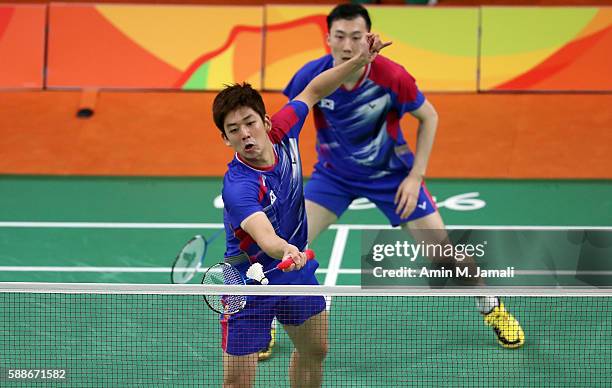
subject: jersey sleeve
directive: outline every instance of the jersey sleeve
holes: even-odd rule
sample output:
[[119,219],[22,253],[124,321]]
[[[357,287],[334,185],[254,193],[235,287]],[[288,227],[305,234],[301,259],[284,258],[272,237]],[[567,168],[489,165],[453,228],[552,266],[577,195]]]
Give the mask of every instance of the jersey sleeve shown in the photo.
[[415,80],[408,72],[404,71],[400,76],[396,78],[394,88],[396,92],[396,97],[395,106],[400,118],[407,112],[413,111],[419,108],[424,103],[425,97],[418,88]]
[[238,228],[245,219],[255,213],[263,210],[260,200],[260,188],[258,184],[255,180],[240,179],[226,176],[224,182],[222,193],[225,208],[231,225],[234,229]]
[[270,137],[274,144],[278,144],[287,136],[294,138],[297,138],[303,126],[309,110],[308,106],[303,101],[290,101],[278,112],[272,116],[271,120],[272,124],[272,128],[270,132]]
[[288,97],[289,100],[291,100],[301,93],[311,80],[312,79],[305,70],[305,68],[302,68],[294,75],[288,84],[283,91],[283,94]]

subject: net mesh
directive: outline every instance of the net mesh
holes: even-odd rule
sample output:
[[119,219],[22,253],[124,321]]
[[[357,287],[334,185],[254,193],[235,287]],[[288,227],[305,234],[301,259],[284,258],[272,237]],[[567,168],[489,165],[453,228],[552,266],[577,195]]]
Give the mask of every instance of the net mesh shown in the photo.
[[[500,387],[608,387],[612,386],[612,299],[608,296],[505,296],[502,301],[521,323],[525,331],[526,344],[518,349],[505,349],[498,345],[495,334],[483,321],[472,296],[391,296],[379,295],[327,296],[329,321],[326,356],[323,364],[322,385],[328,387],[436,387],[440,386],[467,387],[495,386]],[[205,305],[202,295],[129,293],[125,294],[65,293],[55,292],[0,292],[0,386],[49,386],[51,380],[40,378],[9,378],[10,371],[21,370],[65,370],[65,378],[52,380],[54,385],[81,387],[119,386],[221,386],[223,382],[222,333],[222,319]],[[280,325],[271,359],[256,365],[255,387],[289,387],[288,367],[293,344]],[[287,323],[291,316],[301,316],[296,306],[309,309],[306,297],[297,305],[283,299],[271,308]],[[257,329],[252,326],[239,337],[241,344],[255,340]],[[324,333],[323,326],[314,325],[309,328],[313,335]],[[271,321],[262,318],[258,329],[269,327]],[[283,298],[272,292],[273,297],[258,295],[258,298]]]

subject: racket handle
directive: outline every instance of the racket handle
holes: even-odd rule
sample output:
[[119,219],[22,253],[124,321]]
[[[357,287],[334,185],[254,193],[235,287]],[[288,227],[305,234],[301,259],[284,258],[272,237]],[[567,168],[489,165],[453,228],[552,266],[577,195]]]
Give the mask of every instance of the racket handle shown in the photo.
[[[280,262],[276,267],[276,268],[280,270],[284,270],[290,267],[294,263],[293,259],[289,258]],[[313,250],[307,248],[304,252],[307,258],[307,260],[311,260],[315,258],[315,254]]]

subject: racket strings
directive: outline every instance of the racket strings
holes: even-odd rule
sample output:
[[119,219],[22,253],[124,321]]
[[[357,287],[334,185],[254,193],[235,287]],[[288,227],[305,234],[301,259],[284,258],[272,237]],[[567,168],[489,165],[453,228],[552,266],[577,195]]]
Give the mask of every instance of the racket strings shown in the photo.
[[172,283],[177,284],[189,283],[200,269],[205,257],[207,254],[210,244],[223,234],[224,228],[215,232],[208,240],[202,235],[196,235],[185,244],[177,256],[172,267],[171,276]]
[[195,275],[199,269],[201,264],[201,260],[205,253],[207,247],[207,243],[202,236],[196,236],[186,244],[179,253],[175,262],[172,268],[172,282],[176,284],[181,284],[189,282]]
[[[202,284],[207,285],[240,285],[245,283],[239,271],[229,264],[221,263],[213,266],[206,272],[202,281]],[[220,313],[231,314],[235,313],[241,310],[246,303],[246,296],[242,295],[214,295],[206,296],[205,298],[210,307],[214,310]]]

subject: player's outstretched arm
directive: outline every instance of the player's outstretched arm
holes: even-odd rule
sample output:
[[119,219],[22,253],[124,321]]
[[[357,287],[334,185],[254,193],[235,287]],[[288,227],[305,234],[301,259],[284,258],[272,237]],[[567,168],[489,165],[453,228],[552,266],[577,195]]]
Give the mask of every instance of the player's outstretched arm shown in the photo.
[[380,50],[390,45],[391,42],[382,43],[378,35],[368,33],[360,44],[360,51],[348,61],[323,72],[313,79],[305,88],[294,100],[303,101],[310,108],[320,100],[333,92],[353,73],[374,60]]
[[290,270],[302,268],[307,260],[306,255],[295,246],[289,243],[277,235],[271,223],[265,213],[261,212],[256,212],[244,220],[241,224],[242,229],[250,235],[258,246],[269,256],[280,260],[284,260],[290,258],[296,263],[290,267]]

